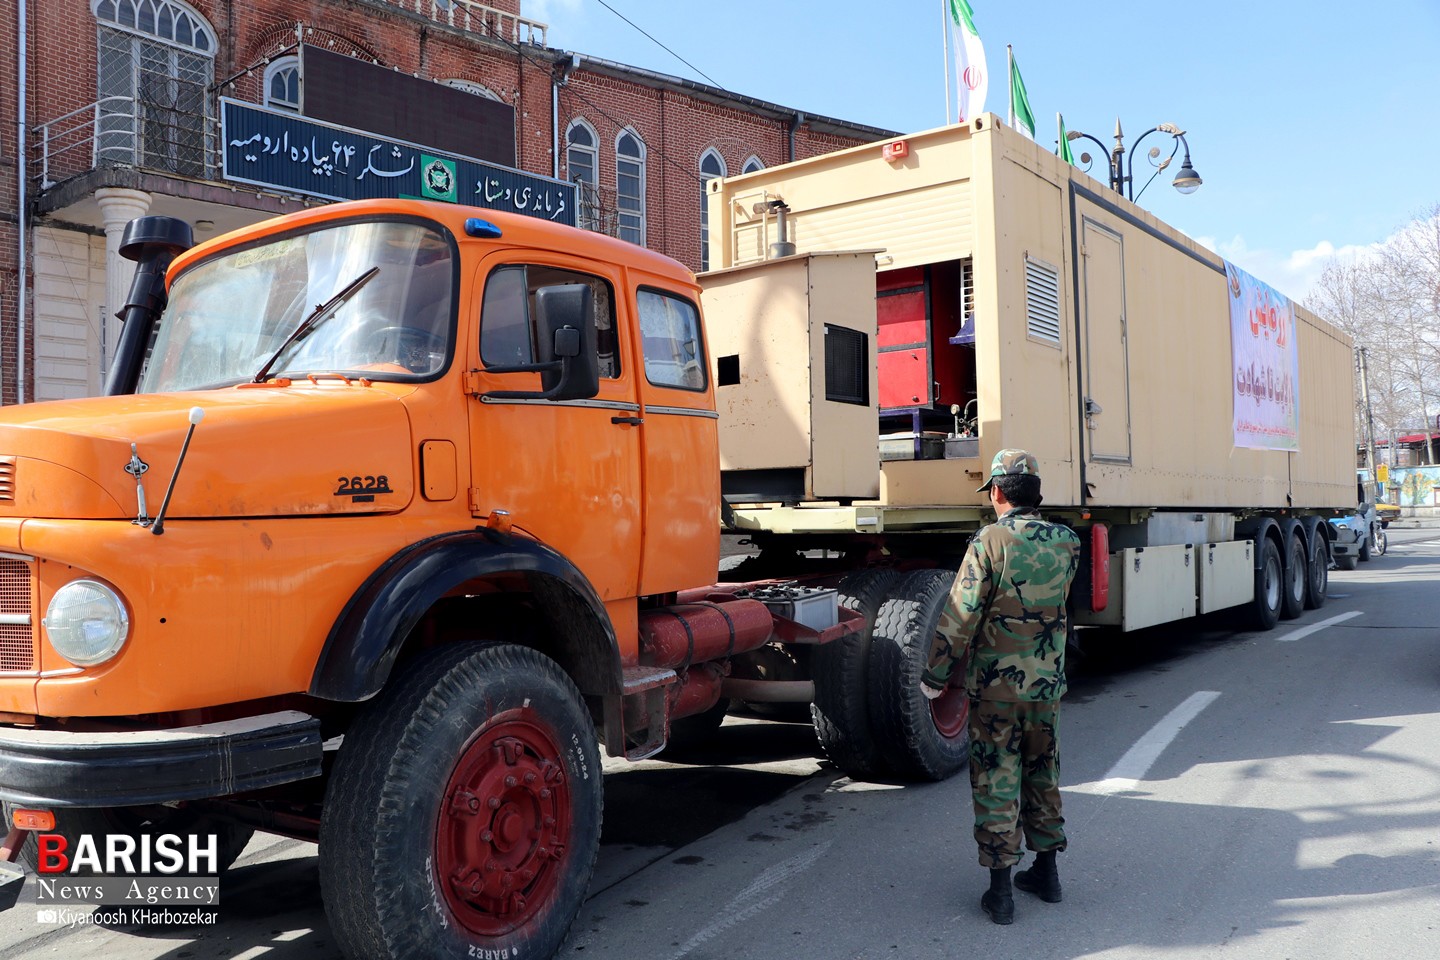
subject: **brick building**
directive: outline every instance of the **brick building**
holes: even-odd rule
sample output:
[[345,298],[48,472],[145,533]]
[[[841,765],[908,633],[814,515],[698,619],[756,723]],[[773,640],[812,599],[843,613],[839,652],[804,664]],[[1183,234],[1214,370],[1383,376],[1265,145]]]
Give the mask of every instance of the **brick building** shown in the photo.
[[[343,143],[393,144],[394,156],[431,149],[452,171],[467,157],[533,176],[527,182],[543,193],[554,180],[577,183],[571,222],[637,242],[703,270],[703,180],[886,138],[891,132],[818,116],[678,78],[547,46],[547,25],[525,18],[516,0],[199,0],[15,0],[0,49],[0,399],[7,403],[98,394],[119,329],[112,315],[124,299],[134,267],[119,255],[120,236],[129,219],[153,213],[190,221],[198,240],[266,217],[347,195],[304,185],[351,162],[372,187],[396,171],[360,161]],[[221,121],[239,118],[273,131],[275,159],[249,148]]]

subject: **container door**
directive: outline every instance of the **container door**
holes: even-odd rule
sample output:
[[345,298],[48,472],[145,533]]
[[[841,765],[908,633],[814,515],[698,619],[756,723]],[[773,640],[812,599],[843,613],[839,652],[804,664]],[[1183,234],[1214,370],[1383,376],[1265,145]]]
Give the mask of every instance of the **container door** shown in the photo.
[[470,510],[480,518],[504,509],[514,525],[564,555],[582,571],[604,602],[636,596],[641,546],[640,438],[634,423],[640,416],[635,374],[626,345],[618,334],[616,299],[624,289],[617,270],[551,253],[522,258],[501,254],[483,263],[476,283],[481,295],[479,344],[469,344],[468,366],[480,366],[473,381],[475,392],[540,390],[538,373],[487,373],[485,368],[533,363],[537,352],[534,316],[537,290],[545,286],[582,284],[590,288],[597,329],[600,375],[598,395],[592,399],[565,401],[483,397],[470,400],[471,473]]
[[932,401],[932,375],[930,321],[930,292],[923,267],[916,267],[877,274],[877,355],[880,410],[888,410],[931,406]]
[[1127,323],[1126,319],[1122,236],[1087,218],[1083,227],[1084,330],[1085,344],[1083,409],[1090,460],[1118,463],[1131,463],[1131,439]]

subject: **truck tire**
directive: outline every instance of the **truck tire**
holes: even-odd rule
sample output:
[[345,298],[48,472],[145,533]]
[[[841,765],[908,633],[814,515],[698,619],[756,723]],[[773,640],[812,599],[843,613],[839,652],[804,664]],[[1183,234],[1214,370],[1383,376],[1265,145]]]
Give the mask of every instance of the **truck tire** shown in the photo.
[[[107,808],[52,808],[56,822],[54,830],[44,832],[58,834],[66,838],[68,855],[73,859],[80,837],[88,834],[102,853],[107,849],[105,835],[141,836],[167,834],[204,837],[216,835],[217,873],[223,873],[237,860],[255,832],[252,828],[185,807],[151,806]],[[38,846],[33,833],[26,840],[19,853],[22,863],[38,874]],[[5,823],[9,824],[14,805],[7,802],[4,806]],[[75,871],[76,875],[89,876],[94,873],[87,867]]]
[[1317,526],[1312,532],[1305,605],[1307,609],[1320,609],[1324,604],[1328,595],[1328,579],[1330,556],[1327,540],[1321,527]]
[[831,762],[853,779],[866,779],[886,772],[870,729],[867,688],[869,651],[876,615],[882,602],[902,575],[893,569],[878,568],[856,571],[846,576],[839,585],[839,604],[865,614],[865,630],[817,648],[812,657],[812,675],[815,686],[815,698],[811,706],[811,716],[820,746]]
[[881,758],[892,771],[905,778],[933,781],[946,779],[969,765],[968,702],[963,688],[952,688],[934,701],[926,699],[919,686],[936,630],[955,577],[955,570],[925,570],[911,574],[900,581],[878,611],[869,652],[869,717]]
[[603,802],[602,775],[593,721],[579,691],[556,663],[535,650],[511,644],[461,643],[424,653],[359,715],[346,734],[327,788],[320,829],[320,877],[326,913],[341,951],[356,958],[550,957],[561,947],[586,893],[597,855]]
[[1283,566],[1280,549],[1273,538],[1266,536],[1259,543],[1259,565],[1254,574],[1254,594],[1248,616],[1249,624],[1252,629],[1263,631],[1273,629],[1279,619],[1283,600],[1284,589]]
[[1304,612],[1309,578],[1307,567],[1307,551],[1298,529],[1287,540],[1287,548],[1283,572],[1284,577],[1282,603],[1280,614],[1281,619],[1290,620],[1298,617]]
[[1373,540],[1373,533],[1362,538],[1359,547],[1358,559],[1362,562],[1369,562],[1372,557],[1371,545]]
[[1338,569],[1345,571],[1352,571],[1356,569],[1357,565],[1357,558],[1354,554],[1336,555],[1335,560]]

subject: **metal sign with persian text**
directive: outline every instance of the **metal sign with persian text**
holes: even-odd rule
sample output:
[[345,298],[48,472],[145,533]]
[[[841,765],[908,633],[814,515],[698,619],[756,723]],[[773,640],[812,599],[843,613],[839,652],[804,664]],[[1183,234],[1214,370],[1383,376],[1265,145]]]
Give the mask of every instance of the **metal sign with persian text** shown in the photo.
[[222,176],[226,180],[332,200],[411,198],[436,200],[523,214],[573,226],[575,222],[575,188],[573,184],[347,128],[312,121],[295,114],[221,98]]

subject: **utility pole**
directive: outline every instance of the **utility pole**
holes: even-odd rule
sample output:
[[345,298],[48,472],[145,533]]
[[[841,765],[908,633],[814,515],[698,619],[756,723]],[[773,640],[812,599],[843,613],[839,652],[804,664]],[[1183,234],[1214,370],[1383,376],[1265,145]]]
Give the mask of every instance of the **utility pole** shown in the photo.
[[1360,346],[1357,351],[1357,355],[1364,410],[1365,436],[1367,451],[1367,461],[1371,502],[1378,502],[1378,488],[1376,454],[1374,441],[1373,418],[1369,393],[1365,346]]

